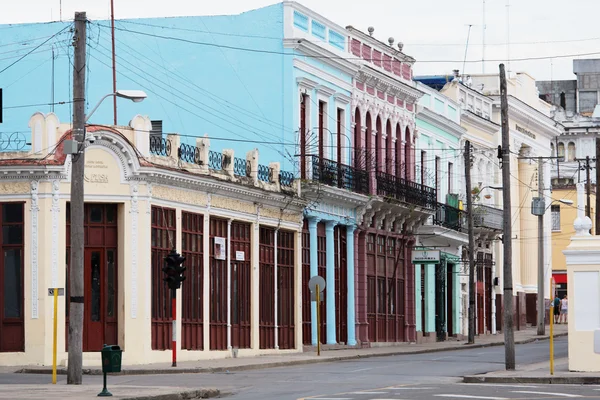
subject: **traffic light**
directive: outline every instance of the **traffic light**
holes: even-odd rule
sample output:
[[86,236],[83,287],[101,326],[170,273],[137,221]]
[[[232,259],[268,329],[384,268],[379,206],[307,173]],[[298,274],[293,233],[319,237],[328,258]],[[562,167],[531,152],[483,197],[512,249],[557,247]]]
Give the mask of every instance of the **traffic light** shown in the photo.
[[178,253],[173,249],[165,258],[165,265],[162,270],[166,273],[166,277],[162,279],[167,282],[169,289],[175,290],[181,287],[181,282],[185,281],[185,276],[183,276],[183,272],[187,269],[182,264],[186,258]]

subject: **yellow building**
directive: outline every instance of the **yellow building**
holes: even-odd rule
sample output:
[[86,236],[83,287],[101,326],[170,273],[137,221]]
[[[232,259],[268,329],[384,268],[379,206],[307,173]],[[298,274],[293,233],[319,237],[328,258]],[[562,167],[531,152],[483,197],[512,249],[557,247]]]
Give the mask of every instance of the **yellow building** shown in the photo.
[[[171,301],[162,270],[165,256],[174,248],[186,258],[186,279],[177,294],[177,353],[179,361],[229,357],[239,349],[240,356],[302,351],[301,242],[302,214],[305,204],[299,200],[298,185],[289,174],[279,171],[279,164],[259,165],[257,150],[236,159],[232,150],[210,151],[208,138],[198,139],[196,146],[180,146],[178,134],[150,139],[151,122],[147,117],[135,116],[128,127],[87,126],[95,141],[86,141],[85,178],[84,326],[83,331],[84,365],[99,365],[102,344],[118,344],[123,350],[123,364],[139,364],[171,361]],[[70,124],[60,124],[55,114],[35,113],[28,124],[32,129],[32,150],[28,152],[4,152],[0,161],[0,217],[3,258],[0,263],[4,311],[0,326],[0,365],[52,364],[53,303],[47,288],[68,288],[70,241],[70,182],[71,156],[63,153],[63,142],[70,137]],[[63,365],[67,361],[68,295],[67,291],[58,304],[58,362]]]
[[[561,185],[559,186],[554,186],[552,192],[552,203],[549,208],[551,214],[552,246],[552,276],[555,280],[557,293],[561,298],[566,295],[568,286],[566,260],[565,256],[563,252],[571,242],[571,238],[575,235],[574,222],[577,216],[577,195],[575,185]],[[590,196],[590,205],[591,219],[593,224],[592,231],[593,235],[595,231],[595,186],[592,184]],[[572,205],[561,203],[561,200],[573,201]]]

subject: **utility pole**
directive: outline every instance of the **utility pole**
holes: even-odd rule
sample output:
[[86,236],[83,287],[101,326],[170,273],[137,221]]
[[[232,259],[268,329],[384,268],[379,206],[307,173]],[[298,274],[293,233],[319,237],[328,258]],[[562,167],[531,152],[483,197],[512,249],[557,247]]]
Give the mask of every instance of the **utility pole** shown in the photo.
[[596,205],[595,222],[595,234],[600,236],[600,212],[598,211],[600,208],[600,169],[598,163],[600,159],[600,138],[597,137],[596,140],[596,197],[595,201]]
[[[544,285],[544,242],[543,238],[544,224],[544,214],[538,215],[538,280],[537,284],[538,288],[537,299],[537,335],[545,335],[545,324]],[[543,161],[542,157],[538,157],[538,195],[539,199],[543,199]]]
[[70,207],[71,213],[71,252],[69,273],[70,285],[69,292],[70,296],[69,323],[67,384],[82,384],[82,350],[84,306],[84,178],[85,152],[85,86],[86,54],[86,28],[87,20],[85,12],[75,12],[75,29],[73,41],[74,51],[73,78],[73,139],[78,143],[78,153],[72,155]]
[[501,110],[502,140],[502,171],[503,193],[503,259],[504,313],[504,328],[503,326],[505,345],[505,366],[506,370],[515,370],[514,324],[512,262],[511,192],[510,179],[510,161],[508,111],[507,86],[505,68],[504,64],[499,64],[500,76]]
[[475,280],[474,251],[473,216],[473,212],[471,188],[471,145],[468,139],[465,143],[464,159],[465,169],[467,201],[468,234],[469,246],[468,252],[469,270],[469,302],[468,317],[469,321],[468,330],[468,344],[474,344],[475,338]]

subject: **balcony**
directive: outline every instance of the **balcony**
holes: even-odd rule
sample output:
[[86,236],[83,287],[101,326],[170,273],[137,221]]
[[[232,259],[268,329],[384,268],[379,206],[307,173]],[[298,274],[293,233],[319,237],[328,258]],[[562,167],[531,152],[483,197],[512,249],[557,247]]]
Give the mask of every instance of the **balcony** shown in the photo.
[[436,213],[433,217],[433,224],[439,226],[454,230],[460,232],[466,232],[466,213],[460,209],[441,203],[437,203]]
[[484,205],[475,205],[473,209],[473,221],[474,227],[478,228],[482,228],[495,231],[501,231],[503,228],[503,210],[488,206]]
[[369,194],[369,188],[368,173],[364,171],[330,160],[314,156],[310,156],[312,161],[312,180],[326,185],[349,190],[356,193],[365,194]]
[[419,206],[423,208],[433,210],[436,206],[436,189],[398,177],[397,176],[378,171],[376,174],[377,186],[377,194],[384,197],[395,199],[395,200]]

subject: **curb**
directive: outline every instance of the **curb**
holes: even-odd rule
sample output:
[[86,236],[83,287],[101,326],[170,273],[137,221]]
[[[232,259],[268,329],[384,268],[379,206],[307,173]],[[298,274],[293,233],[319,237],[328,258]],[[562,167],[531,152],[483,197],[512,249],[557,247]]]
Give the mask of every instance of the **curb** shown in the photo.
[[[469,345],[465,343],[461,346],[441,348],[437,348],[409,351],[393,351],[384,353],[341,356],[319,359],[313,359],[260,363],[238,366],[206,368],[199,367],[195,368],[146,369],[138,369],[132,368],[122,369],[120,373],[110,373],[107,375],[144,375],[167,374],[218,373],[226,373],[238,371],[273,368],[279,367],[323,363],[369,358],[433,353],[500,346],[504,346],[504,341],[500,342],[495,342]],[[15,371],[15,373],[32,374],[51,374],[52,370],[48,368],[25,368]],[[544,340],[549,340],[549,336],[537,337],[515,341],[515,344],[526,344]],[[93,369],[88,368],[83,370],[83,375],[102,375],[102,370],[97,368]],[[66,376],[67,368],[58,368],[57,374]],[[567,333],[562,333],[554,336],[555,338],[567,336]]]
[[193,390],[167,394],[144,396],[128,397],[122,399],[124,400],[182,400],[199,399],[203,399],[221,397],[221,392],[217,389],[200,389],[198,390]]
[[509,384],[513,383],[524,384],[571,384],[600,384],[600,376],[596,377],[592,377],[588,376],[584,377],[556,377],[558,376],[550,377],[515,377],[469,376],[465,376],[463,379],[463,383],[480,383]]

